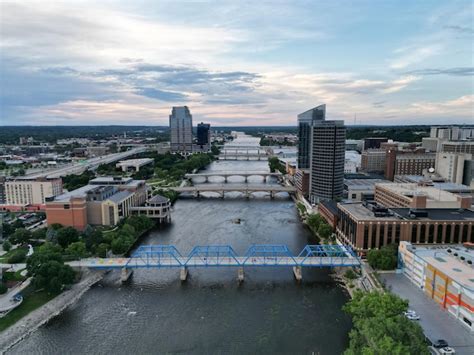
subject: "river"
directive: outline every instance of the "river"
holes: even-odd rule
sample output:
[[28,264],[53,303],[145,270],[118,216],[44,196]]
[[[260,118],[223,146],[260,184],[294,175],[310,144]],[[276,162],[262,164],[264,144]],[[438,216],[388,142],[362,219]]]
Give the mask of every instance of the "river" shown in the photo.
[[[245,269],[245,282],[239,286],[236,269],[209,269],[191,269],[186,283],[179,282],[179,270],[137,269],[127,285],[118,284],[118,272],[110,273],[100,284],[94,287],[76,304],[11,349],[12,354],[38,353],[51,354],[113,354],[187,353],[204,354],[222,353],[243,354],[255,353],[320,354],[340,354],[348,346],[348,333],[351,327],[350,318],[340,309],[349,298],[343,289],[335,283],[325,269],[303,269],[303,281],[298,285],[290,268]],[[200,199],[184,198],[177,201],[172,212],[172,224],[152,230],[143,240],[141,244],[173,244],[185,255],[196,245],[230,244],[238,254],[243,254],[251,244],[286,244],[296,254],[307,244],[312,242],[310,232],[300,223],[294,203],[288,196],[282,195],[273,200],[260,193],[247,200],[234,193],[228,193],[224,200],[210,197]],[[269,170],[266,161],[219,161],[211,164],[206,171],[255,170]],[[250,177],[249,184],[263,183],[261,177]],[[243,178],[231,177],[229,183],[240,183]],[[210,183],[220,181],[216,176]]]

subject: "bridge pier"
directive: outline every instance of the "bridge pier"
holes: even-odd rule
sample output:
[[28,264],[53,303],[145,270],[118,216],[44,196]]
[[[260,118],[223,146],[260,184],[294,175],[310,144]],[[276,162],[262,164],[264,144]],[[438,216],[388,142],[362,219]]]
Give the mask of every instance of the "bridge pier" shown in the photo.
[[205,179],[205,183],[208,183],[208,177],[206,175]]
[[188,271],[187,267],[182,267],[180,271],[180,279],[182,282],[186,281],[188,275]]
[[228,181],[228,177],[226,176],[224,176],[224,182],[227,183]]
[[249,182],[248,181],[248,177],[246,175],[244,178],[245,183]]
[[293,272],[296,280],[299,281],[303,280],[302,279],[302,267],[300,266],[294,266],[293,268]]
[[247,189],[245,192],[245,196],[247,200],[248,199],[250,198],[250,193]]
[[200,192],[199,191],[195,191],[194,193],[194,197],[197,198],[201,197],[200,196]]
[[244,281],[244,269],[243,267],[239,267],[238,270],[238,282],[241,283]]
[[133,271],[132,269],[122,268],[121,272],[121,276],[120,278],[122,283],[123,283],[127,282],[133,273]]
[[275,198],[275,192],[274,191],[270,191],[270,198],[273,199]]

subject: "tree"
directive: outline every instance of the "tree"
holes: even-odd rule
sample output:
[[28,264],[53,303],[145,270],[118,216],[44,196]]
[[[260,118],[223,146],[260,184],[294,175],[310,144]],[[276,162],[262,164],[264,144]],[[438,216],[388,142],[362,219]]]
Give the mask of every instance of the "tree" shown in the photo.
[[7,240],[6,239],[3,243],[2,248],[3,246],[3,250],[7,252],[11,250],[12,244]]
[[58,246],[52,245],[49,243],[45,243],[50,245],[43,246],[27,260],[27,266],[28,274],[33,277],[33,284],[37,290],[43,288],[48,292],[54,294],[59,293],[65,285],[73,283],[75,274],[71,267],[63,262],[61,254],[58,251]]
[[32,234],[32,239],[38,240],[42,240],[46,239],[47,228],[41,228],[40,229],[36,229]]
[[61,247],[65,248],[70,244],[74,242],[78,241],[79,237],[77,230],[72,227],[67,227],[61,229],[57,231],[57,238],[58,244],[62,246]]
[[323,239],[328,239],[332,234],[333,230],[331,226],[326,223],[321,223],[319,226],[318,231],[318,235]]
[[17,248],[19,249],[15,249],[9,257],[7,261],[12,264],[25,262],[24,261],[27,253],[28,252],[26,248]]
[[105,258],[107,255],[107,251],[111,249],[110,248],[109,244],[105,243],[100,243],[95,249],[95,254],[100,257],[103,258]]
[[397,245],[389,245],[381,248],[379,250],[375,249],[370,250],[367,255],[367,259],[370,266],[371,266],[375,269],[384,270],[392,270],[396,268],[397,264]]
[[32,236],[31,232],[27,230],[24,228],[19,228],[15,230],[15,231],[9,238],[12,244],[22,244],[26,243],[30,240]]
[[80,242],[75,242],[70,244],[66,249],[65,252],[70,255],[77,258],[82,258],[87,256],[86,244],[84,242],[78,241]]
[[352,316],[354,325],[350,333],[350,344],[345,354],[349,355],[362,354],[429,354],[428,349],[424,341],[424,336],[421,328],[418,324],[408,320],[402,313],[408,309],[408,301],[403,300],[396,295],[386,292],[355,292],[353,299],[344,306],[344,310]]
[[319,228],[320,224],[323,223],[324,219],[318,214],[310,214],[307,219],[307,223],[314,232],[316,232]]
[[123,237],[119,237],[115,239],[114,239],[111,244],[111,249],[114,254],[118,255],[123,254],[128,250],[129,246],[129,244],[126,239],[122,238]]

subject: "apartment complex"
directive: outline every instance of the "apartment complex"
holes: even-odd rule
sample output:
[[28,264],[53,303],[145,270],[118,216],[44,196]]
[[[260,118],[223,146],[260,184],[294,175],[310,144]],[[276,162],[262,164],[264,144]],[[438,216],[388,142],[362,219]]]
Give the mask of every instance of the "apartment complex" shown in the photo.
[[341,242],[349,244],[363,256],[369,249],[377,249],[388,244],[398,244],[401,240],[419,244],[438,244],[474,242],[474,211],[469,209],[461,210],[457,208],[444,209],[442,208],[419,210],[408,208],[387,208],[376,203],[365,203],[338,204],[339,218],[336,230],[337,236]]
[[173,107],[171,115],[169,116],[170,128],[171,152],[179,152],[192,153],[192,116],[188,107],[184,106],[182,107]]
[[9,205],[22,205],[22,206],[35,204],[37,205],[44,204],[47,198],[53,197],[59,195],[63,192],[62,185],[62,180],[59,178],[50,179],[46,178],[36,178],[32,179],[24,177],[26,178],[18,178],[14,180],[4,182],[5,203]]
[[365,172],[384,172],[386,167],[386,149],[367,149],[362,152],[361,157],[361,170]]
[[131,209],[142,205],[147,201],[148,194],[147,187],[144,181],[120,177],[102,177],[90,180],[88,185],[52,198],[47,199],[46,204],[46,211],[47,221],[49,225],[56,223],[66,226],[70,226],[83,231],[87,225],[115,225],[122,219],[132,214]]
[[401,242],[399,248],[399,256],[400,266],[405,276],[417,286],[423,290],[427,297],[431,298],[455,317],[472,332],[474,332],[474,269],[473,265],[474,259],[474,252],[473,245],[468,243],[442,246],[415,246],[408,242]]
[[298,145],[298,158],[297,163],[299,169],[310,169],[311,150],[312,128],[313,124],[320,121],[325,121],[326,107],[324,104],[299,114],[297,117],[298,123],[298,136],[299,140]]
[[345,161],[345,147],[346,129],[344,125],[344,121],[318,121],[313,124],[312,129],[310,171],[310,199],[312,203],[317,203],[321,200],[334,200],[343,196],[344,167]]
[[472,197],[468,195],[458,195],[430,186],[425,186],[414,183],[380,183],[375,185],[375,201],[380,204],[386,207],[403,207],[419,209],[432,208],[456,208],[467,209],[471,208],[472,202]]

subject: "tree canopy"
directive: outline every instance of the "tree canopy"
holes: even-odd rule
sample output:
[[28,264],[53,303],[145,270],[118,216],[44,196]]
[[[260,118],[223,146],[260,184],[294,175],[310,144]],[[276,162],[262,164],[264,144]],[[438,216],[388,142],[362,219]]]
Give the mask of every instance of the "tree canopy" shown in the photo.
[[420,326],[416,323],[407,319],[402,313],[408,309],[408,302],[391,293],[385,292],[360,292],[355,292],[353,299],[344,306],[344,310],[352,316],[354,325],[349,335],[350,339],[350,345],[344,354],[348,355],[365,354],[369,355],[388,354],[402,355],[403,354],[429,354],[427,346],[424,341],[424,335]]
[[374,269],[385,270],[392,270],[396,268],[397,264],[397,246],[393,244],[393,245],[384,246],[378,250],[377,249],[373,249],[368,252],[367,257],[368,262]]

